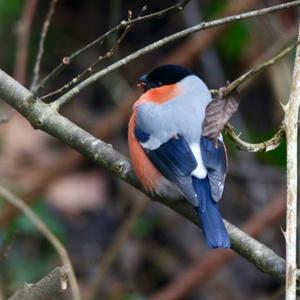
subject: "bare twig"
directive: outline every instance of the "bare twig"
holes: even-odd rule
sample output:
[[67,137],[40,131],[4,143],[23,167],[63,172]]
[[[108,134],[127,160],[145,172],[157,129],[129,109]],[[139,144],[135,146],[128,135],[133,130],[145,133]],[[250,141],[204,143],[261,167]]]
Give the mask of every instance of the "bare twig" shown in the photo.
[[300,5],[300,1],[298,0],[262,9],[252,11],[236,15],[226,17],[214,20],[207,22],[202,22],[199,24],[188,28],[168,36],[149,45],[124,58],[102,70],[96,73],[74,87],[62,96],[56,100],[58,104],[55,105],[60,106],[71,98],[77,95],[83,90],[98,80],[102,77],[119,68],[138,58],[143,55],[159,48],[169,43],[193,33],[209,28],[222,25],[228,23],[241,20],[264,15],[275,12],[281,10]]
[[[236,148],[243,151],[252,152],[265,152],[273,150],[277,148],[281,143],[285,135],[285,126],[280,126],[278,130],[272,138],[266,141],[259,143],[249,143],[242,140],[239,135],[236,134],[233,126],[228,123],[226,126],[226,132],[232,140],[236,143]],[[228,85],[224,87],[219,90],[213,90],[212,93],[222,93],[223,97],[229,94],[239,87],[248,80],[264,70],[269,67],[273,65],[298,46],[300,42],[299,39],[289,46],[280,51],[280,52],[271,58],[254,67],[245,73]]]
[[138,18],[126,21],[124,20],[118,25],[113,28],[95,40],[84,47],[78,50],[69,56],[64,58],[60,64],[48,75],[47,75],[35,89],[33,89],[33,94],[36,95],[40,94],[50,81],[54,79],[65,67],[71,63],[80,55],[92,48],[103,43],[104,39],[105,39],[114,33],[119,31],[125,28],[130,25],[155,18],[161,17],[170,12],[177,10],[181,11],[190,0],[183,0],[178,3],[170,7],[154,13],[143,16],[139,16]]
[[[300,48],[297,47],[294,69],[291,91],[289,102],[284,106],[285,114],[285,118],[284,122],[287,142],[287,202],[286,225],[286,230],[285,234],[286,242],[286,299],[288,300],[292,300],[296,299],[296,271],[297,245],[296,241],[297,235],[297,191],[298,169],[298,159],[297,155],[298,141],[298,114],[300,103]],[[298,38],[300,38],[300,25],[299,28],[299,34]]]
[[103,281],[111,266],[116,256],[128,238],[129,235],[132,228],[150,201],[145,196],[141,196],[133,205],[130,212],[128,216],[126,216],[126,220],[120,225],[120,228],[116,235],[112,244],[106,251],[101,259],[98,272],[97,272],[95,277],[93,278],[89,288],[89,294],[85,299],[90,300],[96,299],[96,294],[101,288]]
[[36,10],[38,1],[36,0],[28,0],[24,3],[24,7],[21,19],[18,25],[17,30],[17,35],[16,56],[15,63],[14,76],[20,83],[24,85],[26,80],[27,61],[28,57],[28,48],[30,37],[31,31],[31,27]]
[[[145,193],[133,170],[129,159],[115,150],[111,145],[107,144],[91,135],[69,120],[62,116],[49,105],[39,100],[32,101],[32,94],[12,78],[0,69],[0,97],[6,102],[20,112],[23,116],[29,120],[34,128],[39,128],[62,141],[86,156],[92,159],[104,167],[117,177],[125,181]],[[224,221],[231,240],[232,249],[254,264],[261,270],[266,273],[276,277],[281,278],[285,276],[285,261],[271,250],[228,222]],[[198,217],[194,208],[186,201],[175,201],[165,198],[157,197],[152,200],[157,200],[173,209],[197,225],[200,226]]]
[[16,291],[8,300],[39,300],[43,299],[52,300],[56,300],[61,299],[62,295],[67,288],[68,270],[64,267],[58,267],[52,271],[46,276],[38,282],[31,284],[25,283],[24,287]]
[[63,264],[68,270],[70,283],[74,300],[79,300],[81,299],[79,290],[77,282],[72,265],[70,259],[66,250],[59,240],[55,237],[45,224],[30,208],[30,207],[25,204],[23,200],[20,199],[14,195],[12,193],[2,186],[0,186],[0,195],[6,200],[23,212],[26,216],[35,226],[47,239],[52,245],[55,249],[59,255],[61,259]]
[[280,126],[278,130],[271,139],[265,141],[260,143],[249,143],[242,140],[239,135],[235,133],[233,126],[228,123],[227,122],[225,129],[225,131],[231,139],[236,145],[236,147],[238,150],[250,152],[267,152],[276,149],[281,143],[285,135],[284,125]]
[[[95,67],[101,62],[106,59],[108,59],[112,57],[115,53],[133,25],[133,23],[127,26],[116,42],[112,47],[111,49],[107,51],[104,55],[99,56],[94,63],[93,63],[85,70],[80,74],[71,80],[71,81],[64,85],[60,88],[41,97],[39,99],[44,100],[50,97],[61,93],[72,86],[81,82],[84,77],[92,73]],[[129,22],[132,18],[132,13],[129,9],[128,16],[128,20]],[[140,16],[145,10],[145,6],[141,11]],[[60,106],[55,109],[59,110]]]
[[55,11],[55,7],[58,1],[59,0],[52,0],[49,7],[48,13],[44,22],[40,39],[39,44],[38,51],[36,59],[34,68],[32,84],[31,85],[30,90],[34,89],[39,79],[39,75],[40,67],[44,50],[45,41],[48,31],[51,21],[53,15]]
[[[217,38],[225,32],[228,28],[230,24],[225,25],[223,26],[211,28],[209,31],[205,31],[197,33],[192,36],[183,43],[181,45],[177,45],[170,55],[167,56],[162,62],[162,64],[166,64],[175,63],[181,65],[190,66],[196,59],[200,57],[204,50],[208,49],[215,42]],[[226,2],[227,4],[221,12],[215,16],[219,18],[242,13],[250,10],[254,8],[256,4],[262,3],[260,0],[246,0],[242,1],[230,1]]]
[[298,46],[300,42],[299,38],[298,40],[293,43],[289,46],[285,48],[276,55],[260,64],[254,67],[231,83],[225,88],[224,89],[224,94],[226,95],[230,93],[239,86],[252,77],[258,73],[262,71],[268,67],[274,65],[277,61],[281,59],[288,54]]

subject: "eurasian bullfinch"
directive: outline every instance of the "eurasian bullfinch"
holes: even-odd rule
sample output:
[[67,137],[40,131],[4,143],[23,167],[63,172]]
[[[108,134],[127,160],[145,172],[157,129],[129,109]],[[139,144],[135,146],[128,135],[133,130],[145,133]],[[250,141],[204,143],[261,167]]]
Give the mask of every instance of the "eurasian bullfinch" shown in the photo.
[[134,103],[132,116],[129,123],[128,138],[130,155],[136,174],[147,191],[151,193],[175,199],[185,198],[196,208],[208,246],[212,248],[226,248],[230,247],[229,237],[223,222],[218,206],[218,202],[222,196],[227,167],[227,158],[225,146],[220,135],[217,146],[209,139],[202,135],[202,126],[205,116],[206,107],[212,100],[210,92],[204,82],[189,70],[183,67],[175,65],[162,65],[148,74],[140,77],[140,83],[144,91],[140,98]]

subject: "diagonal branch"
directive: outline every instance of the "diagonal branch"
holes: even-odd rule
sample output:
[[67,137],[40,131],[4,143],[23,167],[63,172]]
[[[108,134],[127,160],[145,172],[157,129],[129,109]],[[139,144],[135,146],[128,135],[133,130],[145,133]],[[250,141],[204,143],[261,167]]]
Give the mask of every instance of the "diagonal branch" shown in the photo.
[[277,61],[281,59],[292,51],[299,45],[300,41],[298,38],[297,40],[287,47],[282,50],[277,54],[269,59],[258,65],[254,67],[238,78],[228,85],[223,91],[225,95],[229,94],[230,93],[243,83],[250,79],[251,78],[265,69],[275,64]]
[[207,22],[201,22],[201,23],[178,32],[170,35],[147,46],[129,55],[113,64],[98,72],[92,75],[74,87],[62,96],[56,100],[58,104],[56,106],[60,106],[71,99],[77,95],[86,88],[104,76],[138,58],[150,52],[160,48],[163,46],[193,33],[217,26],[254,17],[261,16],[278,11],[292,7],[300,5],[300,0],[261,9],[252,11],[236,15],[234,15],[214,20]]
[[[61,115],[49,105],[37,99],[34,101],[32,94],[25,88],[0,69],[0,97],[6,102],[20,112],[23,116],[29,120],[33,127],[43,130],[84,155],[92,159],[104,167],[114,175],[130,184],[145,193],[133,171],[129,159],[120,153],[113,149],[111,145],[107,144],[88,133]],[[225,220],[226,227],[230,236],[233,251],[234,250],[258,267],[262,271],[275,277],[281,279],[285,277],[285,261],[273,251]],[[158,201],[170,207],[200,227],[196,212],[192,206],[184,201],[175,202],[169,199],[156,197],[151,200]]]

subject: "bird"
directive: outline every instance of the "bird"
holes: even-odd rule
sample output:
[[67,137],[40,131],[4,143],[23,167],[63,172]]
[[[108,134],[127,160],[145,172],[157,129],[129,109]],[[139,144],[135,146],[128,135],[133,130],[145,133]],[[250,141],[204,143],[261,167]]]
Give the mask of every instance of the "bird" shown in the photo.
[[150,194],[169,198],[175,201],[185,198],[196,210],[205,239],[209,248],[230,248],[230,240],[219,209],[218,203],[222,196],[227,169],[227,154],[221,133],[216,142],[202,135],[202,125],[205,118],[206,107],[212,101],[212,97],[205,83],[189,69],[182,66],[169,64],[160,66],[139,78],[139,85],[144,90],[133,106],[133,111],[128,126],[128,141],[130,157],[136,174],[146,191]]

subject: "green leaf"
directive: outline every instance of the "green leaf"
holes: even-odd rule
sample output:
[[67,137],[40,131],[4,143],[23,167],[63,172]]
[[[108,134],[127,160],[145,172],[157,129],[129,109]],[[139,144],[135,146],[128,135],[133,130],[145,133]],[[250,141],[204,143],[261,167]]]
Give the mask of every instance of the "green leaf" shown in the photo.
[[144,237],[145,236],[152,232],[159,222],[159,218],[153,218],[141,217],[136,223],[132,230],[132,235],[138,238]]
[[236,62],[241,56],[248,43],[250,37],[248,28],[246,24],[239,22],[241,23],[236,23],[230,26],[230,28],[222,35],[218,41],[218,47],[222,56],[229,62]]
[[[61,240],[64,240],[66,236],[65,230],[62,223],[54,217],[56,216],[50,213],[47,204],[43,201],[36,201],[32,207],[31,207],[34,212],[41,218],[51,232]],[[40,236],[41,234],[30,220],[24,215],[20,215],[13,223],[9,229],[10,232],[15,232],[17,229],[21,233],[36,236]]]

